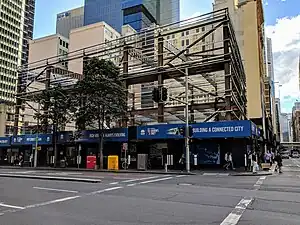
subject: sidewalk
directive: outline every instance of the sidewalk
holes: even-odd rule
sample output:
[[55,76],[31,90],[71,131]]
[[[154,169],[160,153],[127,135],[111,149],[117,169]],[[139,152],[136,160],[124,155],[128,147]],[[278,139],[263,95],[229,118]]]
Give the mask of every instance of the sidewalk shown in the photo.
[[167,172],[164,170],[145,170],[147,171],[139,170],[135,170],[131,169],[125,170],[120,170],[116,171],[104,169],[103,170],[99,170],[80,168],[63,168],[43,167],[39,167],[35,168],[31,167],[6,166],[0,166],[0,169],[22,170],[39,170],[56,171],[60,171],[65,172],[63,171],[76,172],[86,172],[105,173],[103,172],[110,173],[128,173],[149,174],[182,175],[202,175],[215,174],[219,175],[222,174],[226,174],[230,176],[265,176],[272,175],[274,172],[276,164],[273,164],[273,165],[269,171],[258,171],[258,172],[254,174],[251,172],[239,172],[235,171],[213,170],[193,170],[189,173],[176,170],[168,170]]
[[234,172],[230,174],[233,176],[266,176],[273,175],[276,167],[276,163],[274,163],[271,167],[269,171],[258,171],[257,173],[249,172]]
[[192,172],[186,173],[188,172],[183,172],[176,170],[168,170],[167,172],[163,170],[145,170],[147,171],[139,170],[135,170],[131,169],[125,170],[119,170],[117,171],[104,169],[100,170],[89,169],[79,168],[63,168],[43,167],[39,167],[35,168],[31,167],[27,167],[9,166],[0,166],[0,169],[4,169],[27,170],[43,170],[54,171],[58,171],[81,172],[92,172],[99,173],[103,172],[112,173],[130,173],[149,174],[159,174],[178,175],[196,175],[197,173]]

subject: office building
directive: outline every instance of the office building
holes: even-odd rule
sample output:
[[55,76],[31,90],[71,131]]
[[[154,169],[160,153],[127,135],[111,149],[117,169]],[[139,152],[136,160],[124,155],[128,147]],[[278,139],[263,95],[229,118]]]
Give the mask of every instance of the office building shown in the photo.
[[224,8],[228,8],[229,14],[232,20],[233,25],[243,61],[246,75],[247,93],[247,110],[248,118],[255,122],[259,126],[263,126],[263,118],[265,114],[264,110],[265,108],[265,90],[264,92],[265,84],[265,74],[266,76],[264,58],[265,51],[264,22],[264,17],[262,4],[262,0],[215,0],[213,7],[215,11]]
[[[1,11],[0,20],[1,47],[0,54],[0,100],[5,103],[1,104],[0,125],[0,135],[2,136],[12,134],[14,127],[14,105],[16,101],[15,95],[17,86],[18,74],[17,68],[23,63],[26,63],[27,45],[26,40],[29,39],[32,35],[34,11],[34,1],[28,1],[24,0],[18,1],[0,0]],[[20,126],[22,119],[19,119],[20,123],[15,125],[16,127]],[[19,112],[15,115],[21,117]]]
[[291,130],[292,114],[290,113],[281,113],[281,117],[280,121],[281,125],[281,132],[282,142],[289,142],[293,140],[290,140],[291,133],[292,129]]
[[151,25],[152,23],[161,24],[161,25],[179,21],[180,13],[179,0],[165,0],[163,1],[155,0],[90,0],[85,0],[84,11],[84,25],[88,25],[99,22],[103,21],[110,25],[117,31],[121,33],[121,29],[122,25],[128,24],[138,31],[145,27]]
[[276,140],[282,142],[281,129],[280,119],[281,113],[280,99],[278,98],[276,98],[275,101],[275,108],[276,124]]
[[78,28],[83,26],[84,22],[84,7],[80,7],[68,11],[57,14],[56,25],[56,33],[61,35],[67,38],[69,38],[69,34],[72,29]]
[[119,32],[121,31],[121,27],[123,23],[122,8],[122,1],[124,0],[85,0],[84,7],[84,26],[85,26],[93,24],[104,21]]
[[274,73],[273,55],[272,48],[272,39],[267,37],[266,42],[265,61],[266,75],[266,79],[268,82],[268,86],[266,86],[265,84],[265,93],[268,87],[268,94],[266,94],[266,100],[265,98],[266,104],[267,116],[272,120],[273,132],[275,134],[277,134],[276,118],[275,97],[275,92]]
[[23,44],[22,61],[22,65],[26,65],[28,63],[29,45],[29,40],[32,40],[33,36],[34,19],[35,9],[35,0],[26,0],[25,9],[24,21],[23,36]]
[[[63,71],[67,69],[67,63],[62,60],[67,57],[69,45],[69,40],[63,36],[58,34],[52,35],[36,39],[29,41],[29,55],[28,59],[29,67],[42,66],[45,62],[44,60],[52,57],[53,60],[58,55],[57,60],[62,61],[56,65],[56,70],[55,79],[59,80],[60,76],[58,70]],[[28,101],[26,106],[24,108],[24,116],[22,129],[22,133],[29,133],[34,132],[36,124],[36,120],[34,117],[38,109],[38,103]],[[26,83],[30,83],[30,85],[27,89],[29,91],[33,91],[44,90],[45,84],[44,82],[34,81],[33,84],[30,80],[31,75],[34,76],[38,73],[42,72],[44,68],[34,71],[34,74],[28,73],[26,79],[29,79]],[[45,77],[45,71],[40,77]]]
[[[71,30],[70,35],[70,40],[69,38],[70,44],[69,51],[71,52],[93,46],[96,46],[94,50],[100,50],[100,48],[104,48],[106,46],[99,44],[103,44],[107,42],[108,46],[111,40],[121,37],[120,33],[119,33],[106,23],[104,22],[99,22]],[[73,72],[80,74],[82,74],[83,70],[83,58],[79,58],[81,59],[70,60],[68,69]],[[116,63],[118,63],[119,58],[116,58]],[[90,48],[89,51],[93,51]],[[117,54],[119,53],[114,53]],[[106,56],[109,57],[111,56]]]

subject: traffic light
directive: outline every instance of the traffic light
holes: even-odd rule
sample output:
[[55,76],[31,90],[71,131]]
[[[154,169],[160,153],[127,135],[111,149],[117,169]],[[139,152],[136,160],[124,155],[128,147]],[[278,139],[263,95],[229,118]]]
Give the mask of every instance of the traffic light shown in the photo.
[[[185,127],[180,127],[179,130],[180,135],[185,136],[186,134],[186,127],[184,126]],[[191,137],[193,136],[193,130],[192,126],[189,126],[188,132],[188,136]]]
[[179,133],[183,136],[185,136],[185,127],[180,127],[179,129]]
[[193,130],[192,126],[189,126],[189,137],[192,137],[193,135]]
[[153,101],[158,103],[160,101],[160,97],[159,90],[158,88],[154,88],[152,92],[152,97]]
[[168,97],[168,92],[167,88],[163,87],[161,89],[161,100],[163,101],[167,101]]

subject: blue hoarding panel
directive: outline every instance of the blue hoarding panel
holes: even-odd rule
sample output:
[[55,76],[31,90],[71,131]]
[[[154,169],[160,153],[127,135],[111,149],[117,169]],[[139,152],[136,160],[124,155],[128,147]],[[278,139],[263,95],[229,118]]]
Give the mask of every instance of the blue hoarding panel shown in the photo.
[[[251,136],[251,121],[223,121],[221,122],[208,122],[204,123],[190,124],[193,129],[193,138],[214,138],[247,137]],[[179,128],[185,126],[185,124],[157,124],[159,125],[144,126],[138,127],[137,132],[137,139],[142,139],[146,140],[155,139],[179,139],[184,137],[179,133]]]
[[[32,145],[36,144],[36,140],[37,136],[35,134],[31,134],[29,135],[23,135],[13,136],[11,140],[11,144],[14,145]],[[52,144],[52,134],[39,134],[38,137],[38,145],[48,145]]]
[[0,137],[0,147],[9,147],[11,143],[11,142],[10,139],[11,141],[10,137]]
[[251,136],[251,132],[250,121],[223,121],[221,122],[211,122],[194,124],[192,125],[193,129],[193,137],[196,138],[221,138],[242,137],[249,137]]
[[[128,140],[128,129],[126,128],[112,128],[114,129],[110,129],[104,130],[104,141],[113,142],[127,142]],[[85,131],[82,131],[81,137],[76,141],[78,142],[86,142],[95,143],[99,141],[99,137],[98,130],[89,130]]]
[[[210,143],[206,143],[192,144],[191,146],[191,150],[194,155],[197,155],[197,161],[198,165],[208,165],[206,164],[215,165],[219,165],[221,162],[220,151],[220,147],[217,143],[213,143],[209,142]],[[193,159],[192,157],[191,162],[194,163],[194,158]]]
[[57,143],[64,143],[71,142],[73,138],[73,132],[71,131],[65,131],[63,132],[59,132],[57,136]]

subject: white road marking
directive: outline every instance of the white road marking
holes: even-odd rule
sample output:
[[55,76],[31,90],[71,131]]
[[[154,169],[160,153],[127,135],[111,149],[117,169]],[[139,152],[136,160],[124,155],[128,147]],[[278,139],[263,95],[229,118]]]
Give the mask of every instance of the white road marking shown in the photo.
[[166,180],[173,179],[173,177],[164,177],[166,178],[162,178],[153,180],[149,180],[138,183],[140,184],[144,184],[157,182]]
[[63,198],[58,199],[45,202],[41,203],[33,204],[34,205],[29,205],[23,208],[26,209],[31,208],[35,208],[48,205],[58,203],[67,201],[75,199],[82,197],[83,196],[78,195],[76,196],[75,196]]
[[33,187],[34,189],[43,190],[55,191],[60,192],[74,193],[78,193],[78,191],[69,190],[61,189],[48,188],[42,187]]
[[120,183],[118,182],[113,182],[108,184],[112,185],[116,185]]
[[13,174],[27,174],[34,173],[37,171],[11,171],[6,173]]
[[124,188],[120,186],[118,186],[114,187],[105,189],[92,192],[86,195],[93,195],[102,193],[115,190]]
[[140,181],[153,179],[161,177],[164,177],[162,176],[154,176],[150,177],[140,178],[128,180],[122,181],[122,183],[130,183],[136,181]]
[[178,185],[185,186],[189,186],[193,184],[185,183],[181,183]]
[[1,203],[0,202],[0,206],[8,208],[19,209],[24,209],[24,207],[23,207],[12,205]]
[[256,191],[257,190],[260,188],[263,183],[263,182],[266,178],[266,176],[261,176],[263,177],[260,177],[254,185]]
[[236,225],[239,221],[242,215],[248,206],[252,201],[254,199],[250,198],[249,199],[243,198],[236,206],[232,212],[224,219],[220,225]]
[[133,184],[129,184],[126,186],[130,187],[138,185],[136,184],[138,183],[134,183]]

